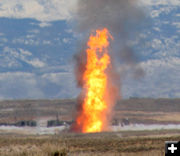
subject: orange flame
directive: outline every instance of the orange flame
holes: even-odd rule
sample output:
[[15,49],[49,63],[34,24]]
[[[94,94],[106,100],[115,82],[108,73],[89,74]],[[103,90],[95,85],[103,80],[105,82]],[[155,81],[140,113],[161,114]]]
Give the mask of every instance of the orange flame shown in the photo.
[[107,68],[109,67],[111,63],[110,56],[108,55],[109,39],[109,38],[113,39],[109,32],[107,28],[105,28],[101,30],[96,30],[96,35],[91,34],[91,35],[87,44],[88,47],[86,51],[87,57],[86,69],[83,75],[83,88],[85,91],[85,96],[83,100],[82,110],[81,112],[76,119],[76,125],[81,128],[81,132],[85,133],[92,132],[100,132],[106,129],[108,120],[107,119],[108,106],[108,102],[106,97],[108,92],[107,93],[108,85],[108,76],[106,72]]

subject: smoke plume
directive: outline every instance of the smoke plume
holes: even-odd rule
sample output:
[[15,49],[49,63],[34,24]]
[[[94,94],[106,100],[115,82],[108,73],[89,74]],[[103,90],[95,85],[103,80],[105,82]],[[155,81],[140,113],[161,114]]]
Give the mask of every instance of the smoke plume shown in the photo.
[[[131,36],[137,36],[138,32],[136,28],[141,22],[144,16],[142,9],[138,5],[138,0],[78,0],[77,9],[75,13],[74,18],[76,22],[76,27],[79,32],[85,36],[82,40],[81,44],[86,45],[82,41],[87,41],[87,37],[93,30],[100,29],[106,27],[109,29],[115,40],[112,43],[112,50],[111,55],[113,55],[114,61],[118,69],[121,64],[121,71],[121,72],[127,69],[122,66],[123,63],[125,66],[133,69],[135,78],[143,75],[143,71],[137,66],[136,62],[138,61],[136,56],[134,53],[132,48],[128,45],[128,41]],[[84,63],[78,61],[78,64]],[[79,50],[84,52],[84,49]],[[139,72],[141,75],[138,76]],[[79,59],[82,61],[84,59]]]
[[[111,100],[108,102],[113,103],[118,98],[120,83],[120,78],[125,72],[127,68],[131,68],[135,72],[134,76],[137,77],[143,75],[143,70],[137,66],[137,58],[133,51],[133,49],[128,45],[128,41],[131,36],[136,35],[136,30],[137,26],[141,21],[143,17],[143,13],[138,6],[138,0],[78,0],[77,7],[74,17],[76,24],[76,31],[77,31],[84,36],[80,41],[80,45],[81,49],[78,49],[78,53],[75,57],[76,63],[76,68],[75,72],[76,72],[77,83],[79,87],[83,86],[82,76],[85,70],[85,65],[87,61],[86,59],[86,55],[85,51],[87,38],[91,32],[97,29],[103,29],[104,27],[108,29],[114,38],[110,48],[110,53],[112,60],[112,64],[113,68],[107,72],[109,76],[111,82],[111,86],[108,91],[113,95],[109,95]],[[78,109],[80,113],[82,106],[82,101],[84,96],[84,92],[82,91],[78,99]],[[119,73],[115,72],[119,70]],[[78,127],[72,127],[76,129]]]

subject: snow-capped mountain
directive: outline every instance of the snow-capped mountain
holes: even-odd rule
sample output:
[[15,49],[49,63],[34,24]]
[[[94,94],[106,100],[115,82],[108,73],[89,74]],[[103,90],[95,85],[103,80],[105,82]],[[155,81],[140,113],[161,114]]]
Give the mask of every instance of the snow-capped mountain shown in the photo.
[[[71,22],[73,11],[76,5],[76,1],[68,0],[54,0],[50,1],[44,0],[16,0],[12,1],[2,0],[0,3],[0,99],[35,98],[67,98],[76,97],[79,91],[77,90],[73,70],[73,57],[76,52],[78,37],[73,28],[73,23]],[[122,79],[121,85],[123,97],[180,97],[180,84],[179,80],[180,76],[180,0],[141,0],[139,5],[144,7],[145,18],[140,32],[136,37],[129,41],[138,59],[139,65],[144,71],[144,76],[139,79],[134,79],[130,73]]]

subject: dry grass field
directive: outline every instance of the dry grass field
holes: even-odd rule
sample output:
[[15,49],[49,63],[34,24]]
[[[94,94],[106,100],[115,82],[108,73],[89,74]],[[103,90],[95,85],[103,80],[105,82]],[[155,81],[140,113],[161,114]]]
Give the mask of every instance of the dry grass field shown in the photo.
[[[103,156],[160,156],[164,156],[165,141],[170,140],[180,140],[180,131],[174,131],[165,131],[139,132],[107,133],[85,134],[81,134],[65,133],[58,135],[34,136],[6,135],[0,135],[0,156]],[[151,132],[151,136],[149,135]]]
[[[155,130],[153,131],[127,131],[91,134],[76,134],[64,131],[60,132],[55,135],[25,135],[13,132],[0,132],[0,156],[164,156],[165,141],[171,140],[175,141],[180,139],[180,130]],[[114,110],[114,119],[120,121],[126,117],[132,123],[157,124],[180,124],[180,99],[139,99],[133,98],[126,100],[122,100],[118,102]],[[4,101],[0,101],[0,123],[11,123],[23,120],[38,120],[39,118],[54,119],[58,116],[60,120],[73,120],[75,111],[76,103],[76,99],[69,99],[65,100],[24,100]]]

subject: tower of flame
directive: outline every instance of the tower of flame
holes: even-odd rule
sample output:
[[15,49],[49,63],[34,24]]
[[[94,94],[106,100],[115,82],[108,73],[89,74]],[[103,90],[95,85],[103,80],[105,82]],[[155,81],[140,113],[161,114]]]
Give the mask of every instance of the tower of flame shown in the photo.
[[107,114],[109,105],[106,95],[107,97],[108,89],[108,75],[106,72],[107,68],[110,66],[111,62],[110,57],[108,53],[109,42],[109,38],[112,38],[107,28],[105,28],[100,30],[96,30],[96,34],[95,35],[91,34],[89,40],[87,44],[88,48],[86,50],[87,61],[86,64],[85,71],[82,78],[83,82],[83,90],[85,93],[85,95],[83,99],[82,109],[79,113],[76,119],[76,126],[79,127],[80,131],[84,133],[99,132],[103,131],[107,129],[107,124],[108,120]]

